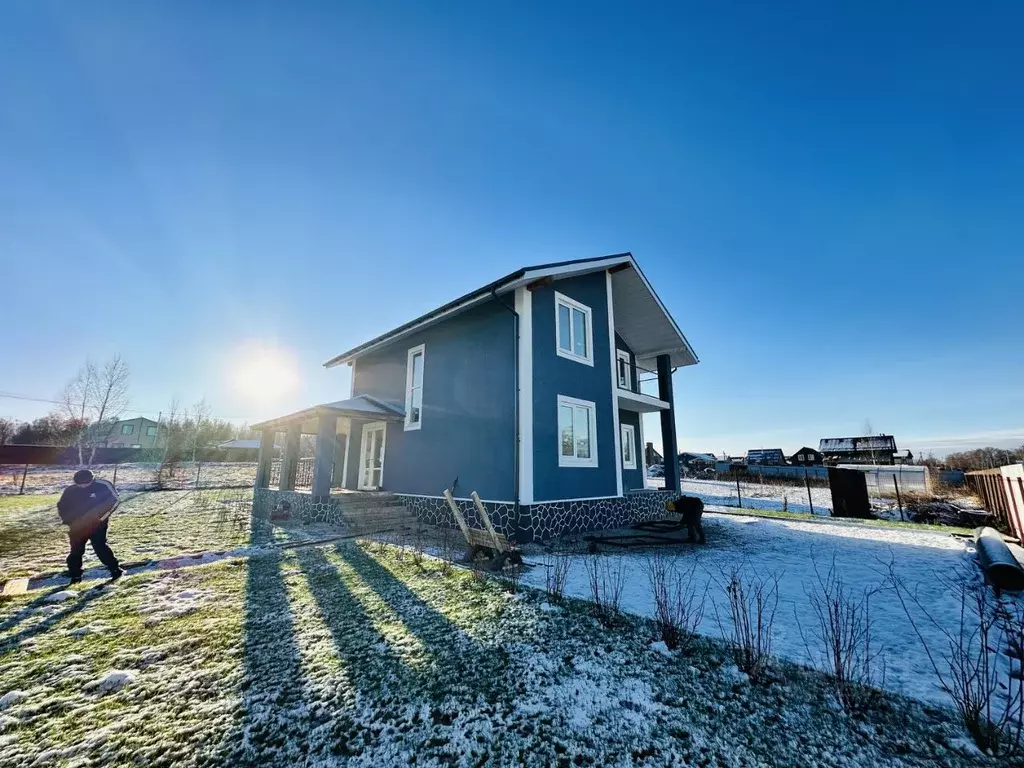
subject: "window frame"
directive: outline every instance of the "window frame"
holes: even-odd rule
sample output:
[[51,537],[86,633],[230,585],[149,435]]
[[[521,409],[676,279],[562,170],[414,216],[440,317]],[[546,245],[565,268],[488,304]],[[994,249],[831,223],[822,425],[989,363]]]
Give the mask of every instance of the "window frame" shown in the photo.
[[122,424],[120,435],[130,435],[134,434],[134,424]]
[[[637,449],[635,437],[635,427],[631,424],[620,424],[620,439],[622,451],[622,455],[621,460],[623,469],[634,470],[638,470],[637,457]],[[632,457],[629,462],[626,461],[625,448],[628,444],[631,449]]]
[[158,426],[147,426],[145,435],[148,437],[153,437],[157,436],[158,432]]
[[[561,357],[594,367],[593,324],[592,311],[590,307],[556,291],[554,292],[555,300],[554,304],[555,314],[555,344],[556,354]],[[559,308],[563,305],[570,309],[569,328],[570,346],[575,348],[575,330],[572,321],[572,313],[574,309],[583,313],[585,318],[587,356],[581,356],[572,351],[563,349],[560,345],[560,317]]]
[[[421,429],[423,421],[423,394],[425,379],[425,344],[420,344],[407,350],[407,364],[404,429],[406,431],[412,431]],[[419,417],[416,422],[410,421],[412,413],[414,359],[418,354],[421,358],[421,381],[419,386],[420,396]]]
[[[597,414],[596,402],[585,400],[559,394],[556,400],[556,448],[559,467],[588,468],[598,468]],[[575,408],[583,408],[589,410],[588,421],[590,448],[590,458],[580,458],[575,455],[576,449],[575,433],[573,439],[574,455],[570,457],[562,454],[562,438],[560,420],[560,410],[563,406],[572,408],[575,416]]]
[[[616,379],[618,387],[632,392],[632,354],[627,350],[616,348]],[[620,362],[625,362],[625,384],[620,373]]]

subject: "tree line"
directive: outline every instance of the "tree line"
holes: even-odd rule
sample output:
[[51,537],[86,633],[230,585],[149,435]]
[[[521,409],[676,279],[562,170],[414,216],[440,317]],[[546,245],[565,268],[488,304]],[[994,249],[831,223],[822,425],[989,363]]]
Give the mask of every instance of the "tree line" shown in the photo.
[[[94,461],[97,449],[107,444],[118,422],[124,420],[129,410],[130,369],[118,355],[100,365],[88,361],[67,384],[56,399],[57,407],[44,416],[24,423],[0,417],[0,445],[11,444],[40,445],[77,448],[79,463],[88,466]],[[201,451],[233,439],[248,439],[258,436],[245,425],[236,425],[228,420],[212,417],[205,398],[185,409],[176,397],[158,420],[156,445],[153,458],[164,463],[195,459]]]

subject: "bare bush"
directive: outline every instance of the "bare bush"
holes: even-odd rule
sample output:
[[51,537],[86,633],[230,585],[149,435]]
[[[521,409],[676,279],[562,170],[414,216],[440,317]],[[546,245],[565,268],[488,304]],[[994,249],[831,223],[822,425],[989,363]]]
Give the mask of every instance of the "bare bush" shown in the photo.
[[[960,597],[959,621],[951,628],[930,615],[916,595],[896,574],[890,563],[890,579],[903,608],[944,691],[950,698],[964,725],[979,748],[993,755],[1011,757],[1024,755],[1024,681],[1019,665],[1015,669],[1012,659],[1021,657],[1024,646],[1024,609],[1020,605],[1000,602],[976,574],[965,570],[951,575],[937,574],[934,587]],[[939,631],[944,640],[935,647],[934,635],[930,638],[921,630],[925,622]]]
[[834,560],[824,577],[814,561],[816,583],[813,587],[804,589],[815,618],[815,625],[806,634],[795,609],[796,622],[809,657],[830,674],[835,685],[837,700],[847,712],[865,711],[874,705],[877,695],[876,687],[884,686],[885,666],[880,647],[872,645],[871,599],[880,589],[867,589],[859,593],[848,587],[839,575]]
[[522,565],[518,565],[508,562],[502,570],[502,577],[508,591],[512,594],[518,594],[523,570]]
[[716,620],[722,633],[732,644],[737,666],[755,682],[762,680],[770,665],[772,642],[772,631],[779,600],[779,575],[773,573],[764,575],[753,572],[743,578],[739,567],[735,567],[725,574],[724,588],[729,604],[728,624],[721,616],[715,603]]
[[660,629],[661,638],[668,648],[685,652],[689,650],[705,610],[708,587],[706,583],[702,591],[693,582],[698,561],[692,560],[688,568],[681,568],[678,557],[669,555],[661,551],[655,551],[646,563],[646,569],[655,605],[655,617]]
[[620,615],[621,598],[625,583],[625,568],[620,558],[595,556],[584,559],[588,576],[594,615],[606,625],[615,623]]
[[564,591],[572,561],[566,554],[555,551],[546,568],[545,584],[547,593],[550,599],[556,602],[560,602],[564,595]]

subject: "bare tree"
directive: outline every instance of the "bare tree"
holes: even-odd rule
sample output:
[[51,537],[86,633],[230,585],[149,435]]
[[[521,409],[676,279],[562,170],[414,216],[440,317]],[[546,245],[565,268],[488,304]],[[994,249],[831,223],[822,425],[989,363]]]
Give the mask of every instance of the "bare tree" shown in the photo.
[[70,422],[76,422],[83,425],[78,434],[76,442],[80,464],[92,464],[96,449],[108,439],[115,423],[123,416],[129,404],[130,371],[127,365],[118,354],[99,367],[89,360],[66,385],[59,395],[58,399],[60,412]]
[[206,428],[210,418],[211,410],[204,397],[195,403],[192,407],[189,420],[191,423],[191,453],[192,462],[195,463],[197,450],[199,446],[205,442],[203,439],[205,435]]
[[0,446],[4,445],[10,442],[19,429],[19,424],[12,420],[5,418],[0,418]]
[[781,575],[774,573],[761,574],[751,570],[745,577],[740,566],[734,566],[730,571],[722,573],[726,582],[722,585],[728,599],[729,611],[727,619],[723,619],[719,612],[717,602],[713,603],[716,620],[722,633],[731,643],[737,667],[757,683],[764,678],[771,660],[774,621],[779,601],[779,584]]

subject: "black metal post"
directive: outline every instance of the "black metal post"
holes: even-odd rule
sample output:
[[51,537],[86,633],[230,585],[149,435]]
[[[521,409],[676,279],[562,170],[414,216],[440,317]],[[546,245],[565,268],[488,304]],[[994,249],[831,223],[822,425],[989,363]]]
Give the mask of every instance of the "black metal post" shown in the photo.
[[735,475],[737,491],[738,503],[738,507],[742,509],[742,499],[741,494],[739,473],[737,472]]
[[898,481],[896,474],[893,474],[894,485],[895,487],[897,498],[901,519],[901,521],[905,521],[902,502],[900,492]]
[[112,481],[112,485],[115,489],[116,491],[116,485],[117,475],[119,464],[115,462],[115,467]]
[[676,437],[675,414],[673,391],[671,361],[668,354],[656,356],[657,366],[659,398],[669,404],[669,408],[660,413],[664,463],[664,471],[665,489],[678,492],[680,488],[678,454],[678,446]]
[[811,514],[814,515],[814,509],[808,472],[805,466],[805,483],[807,491],[810,509]]
[[19,495],[24,495],[24,488],[26,480],[27,472],[30,464],[26,464],[24,467],[19,493]]

